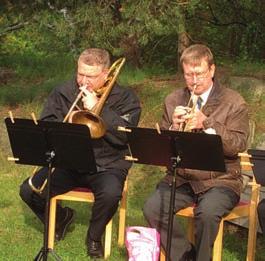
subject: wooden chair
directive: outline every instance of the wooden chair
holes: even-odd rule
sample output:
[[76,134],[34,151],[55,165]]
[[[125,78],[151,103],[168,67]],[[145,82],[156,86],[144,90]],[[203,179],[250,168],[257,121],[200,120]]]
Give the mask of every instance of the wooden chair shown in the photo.
[[[90,190],[82,188],[76,188],[76,189],[60,195],[58,195],[52,198],[50,204],[49,228],[48,248],[53,249],[54,247],[55,230],[56,216],[56,209],[57,201],[60,200],[76,201],[83,202],[87,202],[94,203],[94,195]],[[119,213],[119,226],[118,239],[118,243],[121,247],[124,243],[125,231],[126,207],[127,198],[127,193],[128,185],[126,179],[125,183],[121,201],[120,200]],[[110,220],[106,227],[105,233],[104,246],[104,258],[107,259],[110,255],[111,251],[112,233],[112,220]]]
[[[224,222],[239,218],[246,217],[248,218],[249,224],[247,254],[246,260],[251,261],[255,260],[256,241],[257,221],[257,205],[259,201],[259,191],[260,185],[256,183],[253,177],[253,181],[248,183],[251,187],[251,199],[247,202],[240,201],[240,202],[227,216],[223,217],[220,223],[218,233],[215,240],[213,248],[213,254],[212,261],[221,261],[222,255],[222,242],[223,236]],[[176,213],[177,216],[185,217],[189,218],[188,223],[188,238],[190,242],[194,243],[194,219],[193,206],[181,210]],[[252,170],[252,165],[249,159],[251,155],[244,153],[240,153],[239,155],[241,158],[241,164],[242,172]],[[162,249],[160,257],[160,261],[165,261],[165,254]]]

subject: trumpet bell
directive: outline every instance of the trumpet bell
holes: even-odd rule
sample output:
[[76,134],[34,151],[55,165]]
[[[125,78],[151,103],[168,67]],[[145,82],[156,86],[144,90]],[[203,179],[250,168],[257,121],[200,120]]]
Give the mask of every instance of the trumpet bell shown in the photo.
[[90,130],[91,137],[92,139],[96,139],[100,138],[104,135],[106,131],[106,127],[101,117],[90,111],[83,110],[79,111],[74,111],[70,114],[69,118],[69,122],[72,123],[87,125]]

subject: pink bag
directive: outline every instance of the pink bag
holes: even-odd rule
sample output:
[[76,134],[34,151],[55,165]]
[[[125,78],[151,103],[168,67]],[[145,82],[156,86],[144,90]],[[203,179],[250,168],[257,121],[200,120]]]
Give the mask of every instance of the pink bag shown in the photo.
[[127,227],[126,230],[126,239],[125,244],[128,252],[129,260],[127,261],[158,261],[160,256],[160,235],[156,230],[156,229],[144,227],[137,226],[133,226],[131,227]]

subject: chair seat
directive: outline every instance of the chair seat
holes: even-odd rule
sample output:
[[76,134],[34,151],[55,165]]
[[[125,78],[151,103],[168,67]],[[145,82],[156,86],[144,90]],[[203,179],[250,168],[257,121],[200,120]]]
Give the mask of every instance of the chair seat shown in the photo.
[[91,189],[84,187],[77,187],[71,190],[72,191],[86,192],[92,192]]
[[89,190],[85,188],[76,188],[76,189],[69,191],[63,194],[58,195],[52,198],[55,200],[66,200],[71,201],[88,202],[94,202],[94,194]]

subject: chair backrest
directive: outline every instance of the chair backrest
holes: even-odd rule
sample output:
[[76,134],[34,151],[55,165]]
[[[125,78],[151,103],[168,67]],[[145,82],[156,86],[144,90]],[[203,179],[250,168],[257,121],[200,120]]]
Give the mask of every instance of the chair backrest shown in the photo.
[[240,157],[240,161],[241,169],[243,173],[246,172],[250,172],[252,171],[252,167],[253,165],[250,161],[250,159],[251,155],[247,153],[239,153],[238,156]]
[[251,148],[254,142],[255,134],[256,125],[254,120],[250,119],[249,122],[249,136],[247,142],[247,148]]
[[[241,164],[241,168],[243,180],[243,190],[244,192],[248,184],[253,177],[253,172],[252,165],[248,163],[250,163],[250,155],[247,154],[249,153],[239,153]],[[250,119],[249,122],[249,134],[247,142],[247,148],[251,148],[254,141],[256,125],[254,120]]]
[[[251,179],[253,179],[253,171],[252,166],[253,168],[252,162],[251,164],[250,159],[251,155],[247,153],[239,153],[238,155],[240,158],[240,162],[242,175],[243,181],[243,194],[249,194],[245,192],[248,190],[248,185]],[[244,199],[244,195],[240,195],[243,196]],[[254,181],[255,183],[255,178]]]

